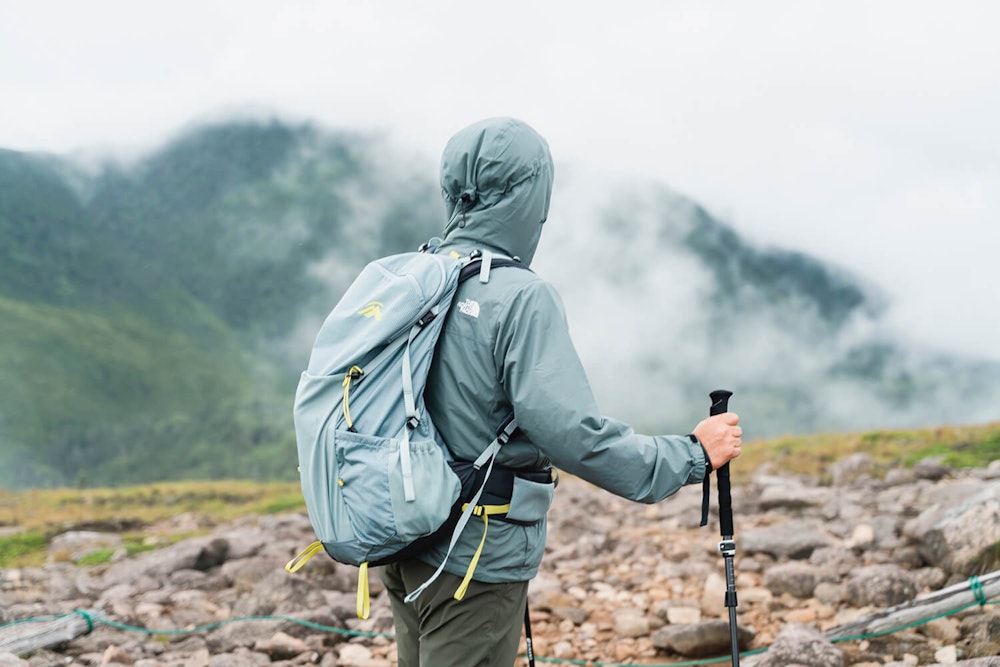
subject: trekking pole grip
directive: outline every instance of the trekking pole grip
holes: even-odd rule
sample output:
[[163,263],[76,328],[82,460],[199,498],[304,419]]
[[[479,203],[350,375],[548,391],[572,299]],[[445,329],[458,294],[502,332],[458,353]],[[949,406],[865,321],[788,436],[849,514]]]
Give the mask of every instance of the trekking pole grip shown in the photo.
[[723,413],[728,412],[728,400],[734,393],[730,391],[721,389],[713,391],[709,394],[711,401],[710,416],[714,416]]
[[[720,531],[724,538],[731,538],[734,534],[732,510],[730,475],[730,466],[728,462],[717,470],[718,495],[719,501]],[[733,392],[721,389],[710,392],[711,405],[710,410],[710,417],[728,412],[728,402]]]

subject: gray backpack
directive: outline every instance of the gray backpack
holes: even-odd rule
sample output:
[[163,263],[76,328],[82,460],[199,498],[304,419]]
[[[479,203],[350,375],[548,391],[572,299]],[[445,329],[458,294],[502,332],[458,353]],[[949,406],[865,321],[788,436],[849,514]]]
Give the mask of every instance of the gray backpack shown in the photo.
[[[523,264],[482,251],[467,257],[436,254],[425,247],[420,251],[385,257],[367,264],[328,316],[317,335],[307,369],[302,373],[294,401],[294,419],[302,490],[310,520],[318,540],[288,563],[285,570],[295,573],[312,555],[324,550],[338,562],[359,566],[358,616],[368,618],[368,567],[390,563],[411,556],[451,533],[453,547],[471,515],[502,514],[508,507],[479,504],[497,452],[517,428],[512,414],[498,429],[494,442],[484,444],[482,456],[460,473],[424,406],[423,394],[436,343],[460,281],[476,275],[487,283],[491,268]],[[406,599],[411,602],[443,571],[444,563],[432,577]],[[457,599],[461,599],[478,558],[474,558]]]

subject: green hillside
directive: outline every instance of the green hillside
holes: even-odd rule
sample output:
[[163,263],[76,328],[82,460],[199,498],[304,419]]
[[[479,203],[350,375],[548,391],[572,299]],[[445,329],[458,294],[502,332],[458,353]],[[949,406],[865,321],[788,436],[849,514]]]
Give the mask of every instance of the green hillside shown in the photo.
[[[0,486],[119,484],[172,479],[211,478],[291,479],[296,473],[290,397],[309,346],[305,340],[290,344],[304,315],[322,316],[368,256],[413,248],[439,228],[437,195],[429,180],[411,179],[404,169],[390,175],[375,169],[376,149],[371,139],[275,122],[234,122],[195,128],[138,161],[127,165],[111,162],[84,170],[61,158],[0,150],[0,370],[6,387],[0,395]],[[315,269],[318,262],[338,262],[337,276]]]
[[[142,481],[166,478],[229,476],[264,478],[279,475],[289,476],[294,464],[281,465],[278,454],[286,443],[288,420],[263,421],[254,414],[256,403],[277,404],[277,391],[260,391],[260,381],[247,372],[237,353],[206,352],[184,334],[165,331],[135,316],[107,317],[55,306],[29,304],[0,297],[0,373],[5,379],[2,431],[4,446],[0,451],[0,485],[113,484],[123,479]],[[246,457],[246,449],[263,445],[270,451]]]

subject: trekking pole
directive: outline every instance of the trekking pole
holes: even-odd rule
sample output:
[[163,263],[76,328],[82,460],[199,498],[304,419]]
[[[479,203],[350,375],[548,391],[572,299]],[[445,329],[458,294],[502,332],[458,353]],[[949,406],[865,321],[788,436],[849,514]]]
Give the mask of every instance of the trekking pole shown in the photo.
[[[734,538],[730,477],[730,465],[728,462],[717,470],[717,476],[721,540],[718,548],[724,559],[727,585],[724,604],[728,608],[730,629],[732,667],[739,667],[739,650],[737,616],[736,609],[738,603],[735,587],[734,560],[736,549]],[[710,393],[711,402],[710,417],[728,412],[728,401],[733,393],[727,390],[716,390]]]

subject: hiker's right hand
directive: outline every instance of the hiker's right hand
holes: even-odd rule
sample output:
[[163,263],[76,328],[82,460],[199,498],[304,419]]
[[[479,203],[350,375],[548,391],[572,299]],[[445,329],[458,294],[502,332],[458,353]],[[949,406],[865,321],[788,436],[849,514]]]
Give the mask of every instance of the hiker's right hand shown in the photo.
[[709,417],[701,421],[692,432],[702,444],[711,462],[713,469],[717,469],[740,455],[742,442],[742,429],[739,425],[739,416],[731,412],[728,412]]

